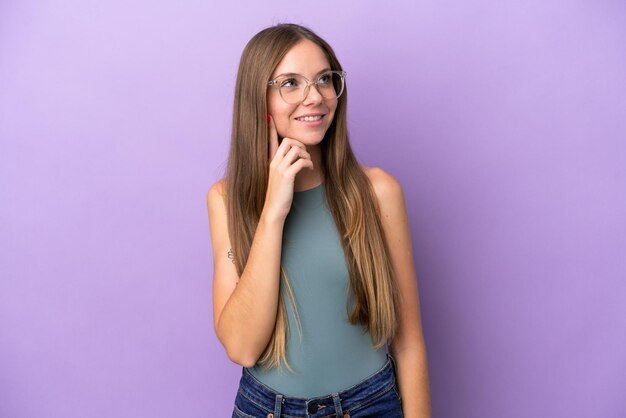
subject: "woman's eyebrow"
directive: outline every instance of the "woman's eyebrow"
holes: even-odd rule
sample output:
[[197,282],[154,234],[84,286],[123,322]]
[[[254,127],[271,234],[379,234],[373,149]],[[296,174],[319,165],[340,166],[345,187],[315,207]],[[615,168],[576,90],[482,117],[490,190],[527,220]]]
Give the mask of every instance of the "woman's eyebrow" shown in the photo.
[[[286,76],[301,75],[301,74],[291,72],[287,73],[282,73],[272,78],[275,79],[282,76]],[[328,71],[331,69],[329,68],[324,68],[316,73],[315,75],[318,75],[326,71]]]

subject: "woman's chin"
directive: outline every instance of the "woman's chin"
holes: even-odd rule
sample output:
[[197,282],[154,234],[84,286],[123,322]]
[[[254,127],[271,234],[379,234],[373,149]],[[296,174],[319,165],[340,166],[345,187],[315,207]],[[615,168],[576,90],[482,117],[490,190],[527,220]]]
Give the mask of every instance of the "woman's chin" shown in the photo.
[[294,133],[289,133],[285,136],[299,141],[306,145],[316,145],[320,143],[323,139],[325,135],[325,132],[319,132],[315,133],[309,132],[301,133],[303,132],[292,132]]
[[317,145],[323,141],[324,137],[324,135],[319,135],[321,136],[317,136],[304,139],[300,142],[303,142],[305,145],[310,146]]

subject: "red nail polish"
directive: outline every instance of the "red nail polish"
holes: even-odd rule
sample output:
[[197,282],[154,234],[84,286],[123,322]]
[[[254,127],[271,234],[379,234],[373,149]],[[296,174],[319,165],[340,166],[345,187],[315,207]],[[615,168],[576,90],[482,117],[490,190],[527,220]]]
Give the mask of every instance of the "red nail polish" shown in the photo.
[[267,121],[269,124],[271,117],[269,113],[266,113],[267,119]]

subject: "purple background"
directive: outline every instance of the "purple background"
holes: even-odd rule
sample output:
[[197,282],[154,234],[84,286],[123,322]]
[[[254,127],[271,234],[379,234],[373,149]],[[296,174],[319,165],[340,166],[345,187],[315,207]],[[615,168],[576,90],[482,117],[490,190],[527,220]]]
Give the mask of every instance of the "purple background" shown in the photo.
[[269,24],[288,21],[309,25],[332,44],[348,74],[350,134],[359,159],[367,165],[382,167],[400,179],[407,196],[429,360],[434,417],[626,417],[626,161],[626,4],[622,1],[542,1],[302,2],[49,1],[35,2],[2,0],[0,6],[0,416],[9,418],[44,417],[230,417],[241,368],[229,361],[213,330],[211,297],[212,261],[205,197],[208,187],[223,174],[228,148],[235,74],[242,49],[253,34]]

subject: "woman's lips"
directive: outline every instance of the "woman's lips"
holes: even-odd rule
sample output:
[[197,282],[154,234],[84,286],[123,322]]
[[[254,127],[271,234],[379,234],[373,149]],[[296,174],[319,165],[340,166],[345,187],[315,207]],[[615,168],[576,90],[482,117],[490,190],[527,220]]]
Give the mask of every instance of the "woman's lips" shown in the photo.
[[312,121],[308,121],[296,119],[295,120],[307,126],[313,127],[320,126],[322,123],[324,119],[325,115],[321,115],[321,117],[317,120]]

